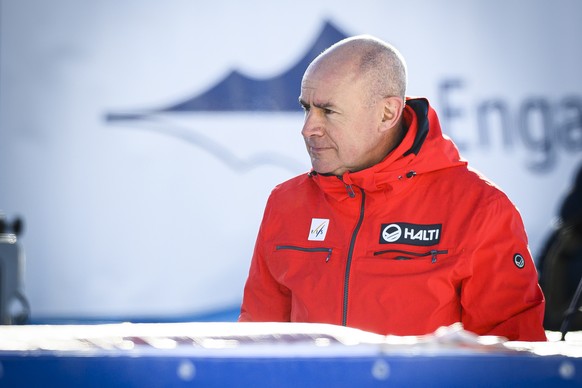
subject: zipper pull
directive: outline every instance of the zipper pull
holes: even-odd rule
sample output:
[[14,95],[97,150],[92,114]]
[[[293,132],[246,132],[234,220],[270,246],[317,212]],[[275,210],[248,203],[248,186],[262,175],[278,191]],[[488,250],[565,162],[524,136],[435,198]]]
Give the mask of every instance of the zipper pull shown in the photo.
[[345,184],[347,192],[350,198],[354,198],[355,197],[355,193],[351,184]]
[[331,258],[332,250],[330,247],[328,250],[328,254],[325,261],[326,263],[329,262],[330,258]]
[[337,176],[337,178],[341,180],[344,184],[347,192],[350,198],[354,198],[355,197],[355,193],[353,189],[351,180],[347,174],[348,173],[346,173],[341,176]]
[[437,260],[437,256],[438,252],[437,250],[432,250],[431,253],[432,254],[432,258],[431,263],[435,264]]

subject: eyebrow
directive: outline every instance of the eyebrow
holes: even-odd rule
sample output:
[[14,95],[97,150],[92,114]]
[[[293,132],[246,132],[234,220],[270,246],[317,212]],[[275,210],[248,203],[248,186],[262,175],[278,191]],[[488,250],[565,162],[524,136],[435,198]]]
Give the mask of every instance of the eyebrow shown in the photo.
[[334,107],[336,106],[331,102],[326,102],[318,103],[316,102],[312,104],[310,104],[300,98],[299,99],[299,104],[304,107],[309,107],[312,105],[317,108],[322,109],[328,109]]

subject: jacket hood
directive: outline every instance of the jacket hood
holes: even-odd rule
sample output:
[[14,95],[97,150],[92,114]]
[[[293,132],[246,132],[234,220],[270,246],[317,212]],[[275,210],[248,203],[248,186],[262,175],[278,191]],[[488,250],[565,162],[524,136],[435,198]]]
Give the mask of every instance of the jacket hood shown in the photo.
[[407,98],[403,116],[406,133],[401,143],[380,162],[372,167],[356,172],[346,172],[340,177],[320,175],[312,171],[310,174],[325,192],[336,192],[343,197],[346,192],[344,185],[354,185],[368,191],[388,190],[392,191],[404,188],[402,183],[418,175],[451,167],[468,164],[461,159],[458,149],[451,139],[443,135],[438,118],[436,113],[426,98]]

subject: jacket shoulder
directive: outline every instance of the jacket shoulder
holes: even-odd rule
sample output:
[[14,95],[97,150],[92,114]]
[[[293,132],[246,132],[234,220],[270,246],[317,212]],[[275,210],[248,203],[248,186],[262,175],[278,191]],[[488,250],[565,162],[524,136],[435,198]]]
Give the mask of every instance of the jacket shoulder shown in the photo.
[[312,179],[308,173],[303,173],[305,174],[298,175],[283,182],[275,186],[272,190],[271,195],[285,195],[290,192],[295,192],[299,189],[306,187],[311,187],[313,184]]
[[460,190],[465,200],[472,200],[478,203],[479,206],[486,206],[494,204],[502,204],[510,207],[514,207],[514,205],[504,191],[493,181],[486,176],[481,172],[471,167],[467,166],[467,167],[455,169],[457,175],[455,179],[457,190]]

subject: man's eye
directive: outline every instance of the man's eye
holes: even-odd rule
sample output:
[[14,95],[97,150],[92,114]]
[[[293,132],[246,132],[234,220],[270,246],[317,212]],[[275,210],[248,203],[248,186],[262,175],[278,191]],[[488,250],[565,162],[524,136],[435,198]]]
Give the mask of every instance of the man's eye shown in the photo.
[[323,110],[324,114],[328,115],[331,114],[335,113],[334,111],[330,109],[324,108]]

